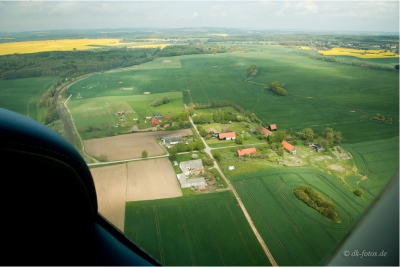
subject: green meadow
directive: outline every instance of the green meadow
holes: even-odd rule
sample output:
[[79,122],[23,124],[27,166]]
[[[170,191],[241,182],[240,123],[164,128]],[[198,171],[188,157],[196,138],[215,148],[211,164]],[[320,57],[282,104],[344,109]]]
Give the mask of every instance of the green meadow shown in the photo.
[[165,265],[184,266],[196,265],[203,266],[212,266],[231,265],[240,266],[271,265],[246,220],[232,192],[227,191],[216,194],[208,194],[160,200],[131,202],[126,203],[125,227],[124,232],[130,239]]
[[0,80],[0,107],[25,115],[35,120],[38,120],[38,111],[36,105],[42,94],[46,91],[56,82],[58,78],[52,77],[46,77],[44,78],[26,78],[22,79]]
[[353,187],[362,189],[364,193],[364,197],[371,201],[375,199],[389,181],[391,179],[396,175],[398,175],[399,167],[399,138],[391,138],[382,140],[366,142],[348,145],[343,145],[354,157],[358,168],[358,172],[366,178],[362,180],[358,177],[349,177],[348,182],[352,184]]
[[[156,113],[160,113],[164,115],[171,114],[175,114],[181,112],[183,108],[182,96],[182,92],[167,92],[169,93],[139,95],[119,96],[102,96],[104,97],[70,99],[68,106],[74,119],[75,124],[83,139],[89,139],[97,137],[109,136],[116,133],[130,130],[135,124],[140,128],[150,127],[150,121],[146,119],[146,116],[152,116]],[[150,105],[153,100],[161,97],[167,96],[170,101],[166,104],[156,107]],[[131,111],[132,113],[121,115],[116,115],[117,112],[123,110]],[[88,127],[96,128],[96,131],[87,131]],[[139,122],[134,121],[133,118],[139,118]]]
[[[265,241],[278,265],[286,266],[291,265],[321,265],[329,254],[359,218],[369,203],[355,195],[352,190],[335,178],[325,173],[308,169],[288,168],[260,171],[237,176],[231,179],[233,185],[240,196],[257,228]],[[331,221],[295,197],[292,190],[301,183],[311,187],[323,195],[326,199],[330,199],[337,208],[340,223]]]
[[[170,92],[183,92],[183,103],[208,103],[215,101],[229,100],[256,114],[266,124],[277,124],[279,129],[284,129],[295,132],[310,126],[317,132],[322,132],[327,126],[343,133],[344,143],[354,143],[388,138],[398,136],[399,118],[399,77],[397,72],[372,69],[310,59],[307,54],[316,52],[270,45],[249,45],[247,53],[229,53],[213,55],[196,55],[172,57],[172,62],[180,62],[181,67],[171,66],[157,59],[153,62],[149,62],[131,70],[98,74],[78,82],[69,89],[75,98],[79,92],[84,99],[106,96],[131,96],[148,92],[152,94]],[[264,88],[273,81],[279,81],[289,93],[286,97],[276,95]],[[381,123],[370,119],[378,113],[382,114],[387,118],[392,118],[393,124]],[[256,65],[260,72],[249,80],[248,69],[250,65]],[[121,88],[133,88],[125,91]]]

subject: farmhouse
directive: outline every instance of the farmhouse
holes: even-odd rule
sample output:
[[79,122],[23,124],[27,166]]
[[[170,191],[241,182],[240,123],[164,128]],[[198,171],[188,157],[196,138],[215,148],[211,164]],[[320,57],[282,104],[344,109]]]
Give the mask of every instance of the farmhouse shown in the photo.
[[236,139],[236,136],[235,132],[229,132],[227,133],[220,133],[218,136],[219,139],[222,140],[232,140]]
[[170,136],[161,138],[162,142],[167,145],[167,144],[172,145],[176,144],[182,141],[182,136],[181,135],[177,136]]
[[152,118],[151,121],[151,125],[159,125],[160,123],[156,118]]
[[194,186],[199,186],[207,184],[204,178],[205,177],[191,178],[187,178],[185,174],[181,173],[182,174],[177,174],[178,181],[180,182],[181,188],[188,188]]
[[246,155],[249,155],[257,153],[256,148],[248,148],[246,149],[238,150],[237,152],[239,157],[242,157]]
[[272,131],[276,131],[277,129],[277,128],[276,124],[273,124],[269,125],[269,130]]
[[157,113],[153,115],[155,116],[154,117],[158,119],[163,118],[163,115],[158,113]]
[[268,136],[272,134],[272,132],[264,127],[263,127],[261,131],[262,131],[262,134]]
[[195,159],[197,160],[192,160],[188,161],[180,162],[179,166],[183,173],[187,176],[188,176],[191,174],[200,174],[204,169],[201,159]]
[[296,148],[287,142],[286,141],[282,141],[282,144],[286,150],[289,150],[287,151],[293,154],[296,154]]

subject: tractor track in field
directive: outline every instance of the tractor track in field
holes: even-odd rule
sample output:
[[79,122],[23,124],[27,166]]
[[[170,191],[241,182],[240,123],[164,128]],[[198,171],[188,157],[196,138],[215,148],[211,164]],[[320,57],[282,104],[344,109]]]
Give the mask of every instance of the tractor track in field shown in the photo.
[[211,230],[216,228],[212,227],[210,220],[210,216],[208,211],[204,206],[203,202],[201,202],[201,205],[204,211],[207,215],[207,222],[209,231],[208,231],[210,234],[210,238],[216,246],[218,250],[219,255],[224,265],[224,266],[228,266],[227,265],[225,258],[223,256],[222,252],[221,247],[217,239],[212,237],[211,233],[214,232]]
[[263,180],[259,178],[258,180],[261,182],[270,195],[271,196],[282,211],[290,222],[292,226],[295,230],[302,240],[310,250],[316,258],[317,260],[321,260],[319,256],[311,245],[306,239],[304,235],[303,235],[301,231],[282,205],[277,198],[268,187]]
[[251,259],[252,259],[253,265],[257,265],[257,261],[255,259],[253,254],[252,254],[247,242],[243,235],[242,231],[241,231],[236,219],[233,214],[231,210],[226,202],[224,202],[225,205],[229,213],[231,218],[235,225],[236,229],[239,234],[240,238],[242,241],[242,242],[246,248],[248,255],[250,255]]
[[[325,177],[321,175],[317,174],[314,174],[314,176],[321,178],[322,181],[329,186],[335,188],[342,196],[345,199],[349,200],[348,204],[359,214],[361,214],[365,209],[362,205],[358,203],[353,199],[351,198],[346,194],[337,186],[335,185]],[[353,203],[356,207],[355,207],[350,203]],[[357,206],[359,208],[357,209],[356,209]],[[362,210],[360,211],[361,210],[357,210],[360,209]]]
[[154,218],[155,216],[156,230],[157,236],[159,249],[160,255],[160,259],[161,263],[165,265],[165,259],[163,250],[162,243],[161,231],[159,222],[157,210],[156,206],[153,206]]
[[188,245],[189,253],[192,261],[192,265],[195,266],[196,266],[196,262],[195,257],[193,252],[193,248],[191,243],[190,240],[189,235],[184,218],[181,206],[179,205],[178,204],[178,209],[180,213],[181,217],[182,225],[183,225],[183,229],[187,245]]
[[262,217],[264,221],[268,226],[271,232],[277,241],[289,260],[292,264],[294,266],[296,265],[294,261],[289,253],[279,238],[277,234],[268,220],[265,216],[261,209],[258,205],[256,201],[250,193],[248,189],[243,182],[244,181],[239,181],[239,182],[246,191],[248,195],[251,199]]
[[[289,200],[285,195],[283,191],[284,186],[286,185],[282,177],[281,176],[282,183],[280,187],[280,192],[282,197],[288,204],[289,205],[300,213],[307,218],[312,221],[316,224],[324,231],[334,244],[336,243],[336,240],[329,232],[325,227],[325,225],[321,223],[317,220],[313,218],[307,214],[302,211],[292,203]],[[347,228],[340,228],[340,230],[345,229]]]
[[[351,214],[341,205],[336,201],[332,199],[330,200],[335,203],[338,206],[345,212],[349,219],[349,226],[353,225],[354,221],[354,220]],[[298,174],[294,174],[297,175],[302,181],[307,184],[313,188],[318,191],[320,191],[326,196],[329,198],[329,194],[328,196],[324,191],[322,191],[314,186],[308,182],[302,177]]]

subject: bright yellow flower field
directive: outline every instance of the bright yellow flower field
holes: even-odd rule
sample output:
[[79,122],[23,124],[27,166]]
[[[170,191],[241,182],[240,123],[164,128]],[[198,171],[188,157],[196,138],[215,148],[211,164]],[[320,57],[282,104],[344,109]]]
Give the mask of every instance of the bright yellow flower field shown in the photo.
[[327,51],[319,50],[318,52],[323,55],[326,56],[354,56],[360,58],[394,58],[399,57],[399,55],[389,51],[385,53],[385,50],[361,50],[349,48],[331,48],[333,49]]
[[17,53],[21,54],[42,52],[47,51],[64,51],[81,50],[92,49],[98,47],[126,46],[132,48],[148,48],[159,47],[163,48],[169,44],[142,44],[133,42],[127,43],[121,43],[120,40],[122,39],[112,39],[104,38],[102,39],[68,39],[54,40],[34,41],[16,42],[4,43],[0,44],[0,55],[4,55]]

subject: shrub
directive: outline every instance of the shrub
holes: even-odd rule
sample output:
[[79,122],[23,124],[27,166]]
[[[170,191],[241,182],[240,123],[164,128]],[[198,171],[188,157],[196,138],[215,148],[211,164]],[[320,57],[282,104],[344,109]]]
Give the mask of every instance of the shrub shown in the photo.
[[362,189],[356,189],[355,191],[354,189],[354,194],[360,197],[364,194],[363,193]]

